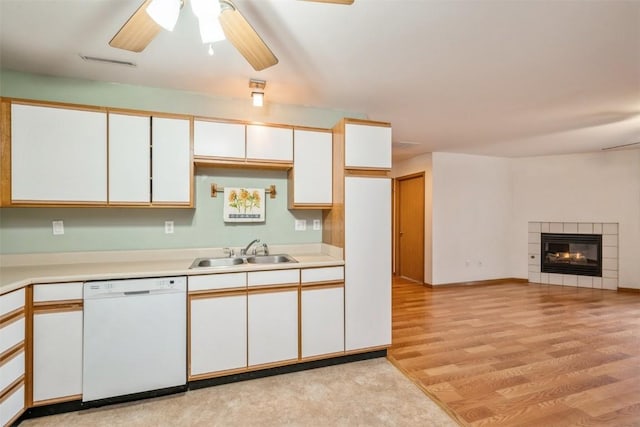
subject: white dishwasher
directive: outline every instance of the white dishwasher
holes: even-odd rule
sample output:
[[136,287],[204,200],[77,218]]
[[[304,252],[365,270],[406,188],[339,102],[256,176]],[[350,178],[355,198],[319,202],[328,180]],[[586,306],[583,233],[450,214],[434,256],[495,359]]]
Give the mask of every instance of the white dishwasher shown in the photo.
[[83,292],[84,305],[83,350],[83,402],[93,401],[146,392],[168,392],[169,387],[186,386],[186,277],[164,277],[146,279],[85,282]]

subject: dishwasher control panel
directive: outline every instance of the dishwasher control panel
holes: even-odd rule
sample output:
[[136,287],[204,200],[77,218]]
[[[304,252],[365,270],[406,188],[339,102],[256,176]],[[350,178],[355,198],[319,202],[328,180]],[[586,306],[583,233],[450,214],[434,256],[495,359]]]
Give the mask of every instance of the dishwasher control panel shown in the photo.
[[170,277],[118,280],[85,282],[84,287],[84,299],[97,298],[101,298],[119,295],[134,295],[155,293],[178,292],[186,292],[186,277],[182,276]]

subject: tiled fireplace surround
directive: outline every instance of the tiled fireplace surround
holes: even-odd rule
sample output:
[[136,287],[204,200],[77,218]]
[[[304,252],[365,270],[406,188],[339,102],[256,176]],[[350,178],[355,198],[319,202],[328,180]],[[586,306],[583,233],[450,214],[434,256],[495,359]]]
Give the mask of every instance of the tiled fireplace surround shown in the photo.
[[[528,282],[557,285],[616,290],[618,286],[618,223],[588,223],[566,222],[528,222]],[[541,273],[541,233],[601,234],[602,234],[602,277],[597,277],[548,273]]]

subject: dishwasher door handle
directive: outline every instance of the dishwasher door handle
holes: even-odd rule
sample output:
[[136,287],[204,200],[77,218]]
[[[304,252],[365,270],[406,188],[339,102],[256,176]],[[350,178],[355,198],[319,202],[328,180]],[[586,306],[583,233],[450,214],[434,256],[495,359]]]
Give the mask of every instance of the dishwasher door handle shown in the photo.
[[124,292],[124,294],[125,296],[136,295],[150,294],[150,290],[142,290],[138,291],[128,291]]

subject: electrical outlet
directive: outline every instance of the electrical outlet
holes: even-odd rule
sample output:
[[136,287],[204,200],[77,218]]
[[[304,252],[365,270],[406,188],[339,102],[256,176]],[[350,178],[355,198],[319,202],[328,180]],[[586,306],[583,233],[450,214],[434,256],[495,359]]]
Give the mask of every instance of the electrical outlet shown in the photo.
[[165,221],[165,234],[173,234],[174,232],[174,222],[172,221]]
[[318,219],[314,219],[313,222],[313,230],[318,231],[316,230],[321,230],[321,221]]
[[295,222],[295,231],[306,231],[306,221],[305,219],[301,220],[296,219]]
[[64,224],[62,220],[54,220],[56,221],[52,221],[52,227],[53,235],[63,235],[64,233]]

